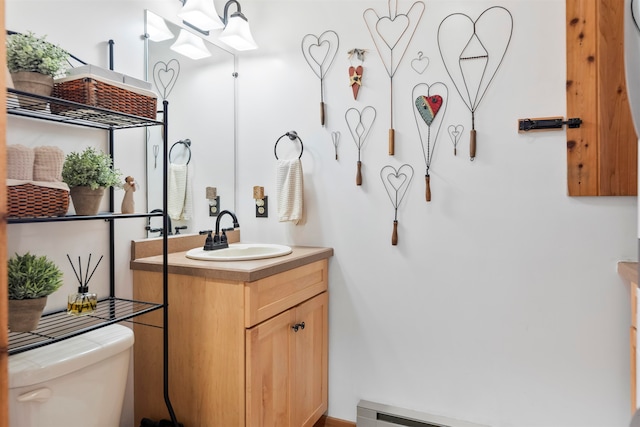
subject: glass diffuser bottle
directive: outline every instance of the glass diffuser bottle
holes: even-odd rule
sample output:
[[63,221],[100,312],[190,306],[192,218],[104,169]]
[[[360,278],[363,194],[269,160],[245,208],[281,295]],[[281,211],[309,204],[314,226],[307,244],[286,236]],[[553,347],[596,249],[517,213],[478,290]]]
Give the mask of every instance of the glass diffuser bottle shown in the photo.
[[76,293],[73,293],[68,296],[67,313],[71,315],[80,316],[90,314],[95,312],[97,308],[97,294],[90,292],[88,285],[103,257],[102,255],[96,264],[90,274],[89,273],[91,262],[91,253],[89,256],[83,279],[83,274],[81,258],[78,256],[78,269],[77,271],[69,255],[67,253],[67,257],[75,274],[79,284],[79,286]]
[[71,315],[77,315],[79,316],[94,313],[97,307],[97,294],[89,292],[88,286],[79,286],[77,293],[70,294],[68,298],[67,313]]

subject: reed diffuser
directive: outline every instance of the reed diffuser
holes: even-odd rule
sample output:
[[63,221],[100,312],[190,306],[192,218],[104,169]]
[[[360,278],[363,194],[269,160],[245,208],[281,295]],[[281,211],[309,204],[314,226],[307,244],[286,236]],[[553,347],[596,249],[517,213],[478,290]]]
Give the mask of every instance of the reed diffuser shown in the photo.
[[95,272],[103,257],[101,256],[89,275],[92,254],[89,254],[86,269],[83,276],[82,264],[80,256],[78,258],[78,269],[77,271],[69,255],[67,253],[67,257],[72,267],[78,281],[79,285],[77,292],[69,295],[68,300],[67,313],[71,315],[80,316],[94,313],[97,308],[97,294],[89,292],[89,282]]

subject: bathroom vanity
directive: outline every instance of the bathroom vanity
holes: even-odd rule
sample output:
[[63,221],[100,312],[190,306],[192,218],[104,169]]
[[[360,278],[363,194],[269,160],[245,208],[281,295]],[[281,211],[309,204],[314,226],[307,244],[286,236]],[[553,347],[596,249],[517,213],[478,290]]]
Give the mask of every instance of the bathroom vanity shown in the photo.
[[[254,427],[259,426],[297,427],[312,426],[327,409],[328,355],[328,260],[333,254],[332,248],[293,247],[292,254],[263,260],[215,262],[190,259],[185,256],[186,248],[177,245],[168,257],[169,393],[177,419],[186,426]],[[163,395],[162,313],[154,312],[140,317],[135,326],[135,422],[144,417],[156,420],[169,419]],[[134,246],[131,263],[134,279],[134,300],[162,301],[162,256],[146,254]]]

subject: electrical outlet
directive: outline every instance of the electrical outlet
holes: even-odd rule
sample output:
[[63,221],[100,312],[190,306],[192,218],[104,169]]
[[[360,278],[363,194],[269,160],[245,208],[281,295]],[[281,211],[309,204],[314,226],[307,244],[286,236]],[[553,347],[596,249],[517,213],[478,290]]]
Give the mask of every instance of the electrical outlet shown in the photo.
[[264,198],[262,199],[257,199],[255,200],[256,204],[256,217],[259,218],[267,218],[268,216],[268,196],[264,196]]
[[209,199],[209,216],[212,217],[217,217],[220,211],[220,196],[216,196],[215,199]]

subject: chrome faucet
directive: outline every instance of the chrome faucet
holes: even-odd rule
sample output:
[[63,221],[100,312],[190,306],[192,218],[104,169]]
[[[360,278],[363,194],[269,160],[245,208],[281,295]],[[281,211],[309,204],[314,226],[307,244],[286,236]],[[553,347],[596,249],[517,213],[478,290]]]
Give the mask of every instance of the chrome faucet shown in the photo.
[[[226,233],[227,230],[232,230],[239,227],[239,224],[236,216],[233,212],[226,210],[222,210],[219,214],[216,220],[215,232],[210,241],[211,231],[205,232],[209,234],[203,250],[214,250],[226,248],[228,247],[228,243]],[[229,229],[220,231],[220,222],[222,218],[226,213],[231,216],[233,220],[233,227]]]

